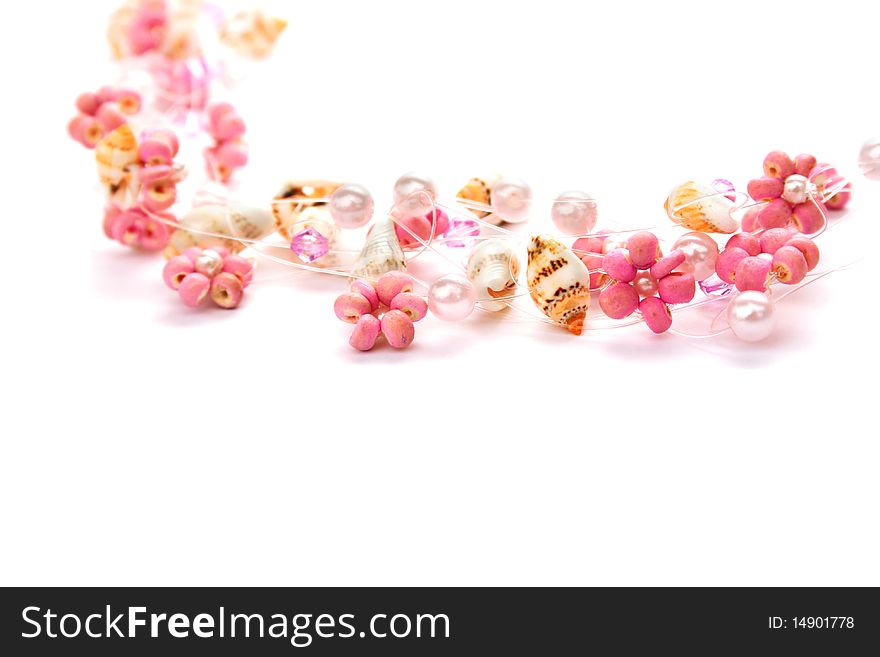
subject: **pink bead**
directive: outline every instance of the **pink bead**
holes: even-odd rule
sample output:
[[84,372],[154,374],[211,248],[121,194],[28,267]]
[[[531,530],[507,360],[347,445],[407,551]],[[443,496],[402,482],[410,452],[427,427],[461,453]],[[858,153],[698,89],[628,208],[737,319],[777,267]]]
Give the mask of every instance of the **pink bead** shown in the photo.
[[183,256],[175,256],[168,260],[163,269],[163,280],[169,288],[176,290],[180,287],[181,283],[186,276],[194,271],[193,263],[187,258]]
[[800,154],[795,157],[794,161],[795,173],[809,178],[814,168],[816,167],[817,161],[814,156],[807,154]]
[[630,260],[627,250],[623,249],[617,249],[603,256],[602,265],[602,269],[613,279],[621,282],[628,283],[634,279],[638,270]]
[[222,118],[226,115],[232,113],[236,113],[234,108],[229,102],[218,102],[209,106],[206,111],[208,118],[209,124],[216,126],[220,120]]
[[137,91],[126,89],[122,89],[117,92],[116,101],[119,111],[126,115],[134,115],[141,109],[142,103],[141,95]]
[[766,253],[772,255],[782,246],[792,238],[793,232],[787,228],[774,228],[768,230],[761,234],[760,239],[760,252]]
[[361,294],[363,296],[369,301],[371,307],[370,312],[376,311],[379,307],[380,303],[378,294],[373,284],[366,280],[360,279],[353,281],[350,285],[350,291]]
[[186,257],[195,265],[201,255],[203,250],[199,247],[189,247],[184,250],[183,255]]
[[811,202],[807,202],[796,206],[793,210],[792,219],[798,231],[806,235],[814,234],[820,231],[825,225],[825,218],[821,209],[815,204]]
[[334,311],[336,315],[340,320],[351,323],[356,323],[361,316],[371,312],[370,302],[362,295],[354,292],[350,292],[339,295],[334,304]]
[[127,122],[126,118],[113,103],[105,103],[98,108],[95,117],[102,127],[105,133],[109,133],[116,129]]
[[218,146],[215,152],[217,160],[231,169],[240,168],[246,165],[248,161],[248,149],[243,143],[236,141],[228,141]]
[[222,258],[225,258],[230,255],[229,249],[223,246],[217,246],[213,245],[209,248],[216,253]]
[[143,214],[136,210],[127,210],[120,213],[112,225],[113,239],[127,246],[136,247],[140,239],[141,235]]
[[179,148],[179,141],[174,131],[167,129],[156,129],[151,131],[145,136],[147,138],[165,143],[170,148],[172,158],[178,154]]
[[142,167],[137,171],[138,179],[143,183],[152,183],[157,181],[170,180],[173,174],[173,168],[167,165],[161,164]]
[[[254,266],[252,262],[238,255],[228,255],[221,253],[223,260],[223,272],[229,273],[237,276],[245,288],[252,280]],[[215,248],[220,254],[219,247]]]
[[217,141],[222,142],[238,139],[244,135],[246,131],[246,126],[244,121],[238,114],[230,112],[222,116],[213,127],[212,135]]
[[771,263],[763,258],[750,256],[741,260],[737,268],[735,277],[737,289],[741,291],[753,290],[758,291],[765,291],[767,283],[767,278],[771,270]]
[[794,237],[787,242],[785,246],[791,246],[797,248],[803,255],[807,264],[808,271],[812,271],[818,264],[820,259],[820,253],[818,247],[813,240],[806,237]]
[[738,247],[747,252],[749,256],[757,256],[761,251],[761,244],[759,238],[749,233],[739,233],[730,237],[725,248]]
[[103,227],[104,234],[110,239],[114,239],[113,234],[113,227],[121,213],[121,211],[116,205],[107,205],[104,212]]
[[95,118],[83,115],[79,115],[72,120],[68,126],[68,130],[72,137],[88,148],[94,148],[101,140],[105,133],[103,128],[99,121]]
[[581,260],[591,272],[590,277],[590,289],[595,290],[599,289],[607,282],[608,277],[600,271],[596,271],[602,269],[603,256],[597,254],[603,254],[603,249],[604,237],[597,236],[581,237],[575,241],[572,246],[572,250]]
[[795,173],[795,165],[791,158],[785,153],[781,151],[773,151],[766,156],[763,165],[765,176],[772,178],[784,179]]
[[650,272],[653,277],[657,279],[661,279],[668,275],[678,267],[685,261],[686,257],[685,253],[679,249],[675,249],[666,256],[663,257],[659,260],[651,267]]
[[677,304],[688,303],[694,298],[696,286],[695,280],[693,274],[689,273],[676,272],[662,278],[658,282],[658,292],[661,300],[668,304]]
[[790,222],[792,215],[791,206],[783,199],[779,198],[772,201],[767,205],[763,207],[758,215],[758,221],[761,226],[766,229],[784,227]]
[[94,116],[101,104],[101,102],[96,94],[87,92],[78,96],[75,102],[77,110],[84,115]]
[[412,292],[414,288],[414,279],[406,273],[399,271],[391,271],[382,275],[377,281],[376,288],[380,302],[386,306],[390,304],[394,297],[403,292]]
[[206,162],[206,166],[209,177],[213,180],[224,183],[229,181],[235,170],[228,166],[217,157],[219,146],[204,149],[204,155]]
[[98,100],[99,104],[104,104],[110,102],[114,102],[116,99],[119,91],[114,87],[106,85],[98,89],[97,93],[95,94]]
[[416,294],[404,292],[397,295],[393,298],[389,306],[390,310],[399,310],[403,312],[414,322],[418,322],[427,315],[428,309],[426,300]]
[[603,254],[603,244],[606,238],[594,236],[577,238],[572,245],[572,251],[580,257],[590,254]]
[[630,315],[635,311],[639,304],[639,295],[630,283],[619,282],[611,285],[603,289],[599,295],[599,303],[602,310],[607,316],[613,319],[622,319]]
[[793,246],[783,246],[773,254],[772,268],[778,281],[787,284],[796,284],[802,281],[806,275],[808,270],[806,259],[799,249]]
[[164,210],[172,206],[176,200],[176,188],[174,184],[166,180],[162,179],[147,184],[143,187],[141,197],[144,208],[151,212],[156,212]]
[[422,246],[422,242],[426,242],[430,239],[432,230],[432,225],[428,218],[421,216],[395,219],[395,232],[402,247],[406,248]]
[[842,190],[835,193],[824,201],[824,205],[828,208],[834,210],[840,210],[844,208],[851,199],[851,192],[844,188],[846,180],[840,177],[834,177],[829,180],[825,187],[826,191],[836,187]]
[[641,300],[638,307],[648,327],[655,333],[663,333],[671,327],[672,321],[671,313],[667,305],[658,297],[648,297]]
[[383,315],[381,322],[381,330],[386,339],[391,346],[398,349],[405,348],[411,344],[414,338],[415,332],[413,322],[406,314],[399,310],[390,310]]
[[148,138],[141,142],[139,148],[139,159],[143,162],[145,166],[167,165],[171,165],[173,160],[173,155],[171,147],[165,141],[153,138]]
[[594,291],[599,289],[609,280],[608,276],[602,273],[603,256],[595,255],[581,255],[580,259],[587,267],[590,272],[590,290]]
[[630,236],[627,241],[627,249],[629,253],[629,260],[637,269],[647,269],[656,262],[659,254],[659,243],[657,237],[652,233],[645,231],[640,231]]
[[430,221],[433,220],[435,227],[434,234],[437,236],[443,235],[449,230],[450,224],[449,218],[446,212],[439,208],[435,208],[434,212],[428,214],[426,218]]
[[360,351],[369,351],[374,347],[381,330],[381,321],[371,314],[364,314],[357,321],[354,329],[349,340],[349,344],[354,348]]
[[716,261],[716,274],[724,281],[731,284],[735,283],[735,273],[738,265],[741,260],[750,256],[747,252],[741,248],[737,247],[731,247],[723,250],[719,255]]
[[240,279],[232,273],[223,272],[215,276],[211,282],[211,298],[217,306],[228,309],[236,308],[240,304],[243,297],[243,285]]
[[747,232],[749,233],[754,232],[760,228],[760,225],[758,220],[758,216],[763,208],[763,206],[753,206],[744,213],[741,223],[741,228],[743,232]]
[[[170,237],[170,234],[168,226],[154,218],[145,216],[142,220],[142,227],[138,243],[138,247],[144,250],[153,251],[161,249],[165,247]],[[163,215],[164,219],[169,217],[173,220],[173,215]]]
[[164,37],[164,29],[166,25],[166,19],[164,11],[158,10],[148,10],[144,9],[137,13],[129,31],[129,44],[134,55],[140,55],[158,48],[161,44]]
[[784,180],[777,178],[764,177],[751,180],[747,186],[748,194],[756,201],[761,202],[768,201],[781,197],[784,187]]
[[208,296],[211,286],[211,280],[206,276],[202,274],[193,272],[184,277],[178,288],[178,292],[182,301],[188,306],[192,307],[196,307],[202,304]]

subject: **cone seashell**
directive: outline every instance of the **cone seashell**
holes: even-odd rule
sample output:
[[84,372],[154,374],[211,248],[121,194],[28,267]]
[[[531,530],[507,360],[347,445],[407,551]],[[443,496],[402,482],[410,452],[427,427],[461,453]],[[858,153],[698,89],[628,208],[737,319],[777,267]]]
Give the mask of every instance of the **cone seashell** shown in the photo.
[[124,209],[132,206],[137,198],[139,187],[137,172],[140,166],[138,142],[133,132],[128,124],[123,124],[104,137],[96,146],[95,153],[98,175],[107,192],[108,199],[116,206]]
[[275,197],[272,204],[272,210],[279,233],[288,241],[292,238],[289,227],[297,223],[299,215],[309,208],[323,206],[327,204],[334,191],[341,186],[341,183],[323,180],[295,180],[286,183]]
[[[223,246],[233,253],[243,250],[247,245],[235,239],[226,239],[217,235],[225,235],[251,240],[260,240],[272,233],[276,229],[272,214],[265,209],[238,205],[214,205],[197,206],[179,219],[178,223],[180,227],[173,233],[165,250],[165,256],[169,258],[182,254],[185,249],[194,246],[205,248]],[[205,235],[199,233],[211,233],[215,235]]]
[[[492,175],[488,176],[471,178],[465,185],[455,196],[458,198],[487,206],[491,206],[491,200],[492,188],[496,182],[500,179],[500,175]],[[495,215],[490,211],[467,206],[468,210],[478,217],[496,225],[502,223],[501,218]]]
[[507,303],[496,298],[508,296],[516,286],[520,268],[519,260],[514,251],[506,241],[501,239],[488,239],[477,245],[472,252],[467,263],[467,276],[474,286],[482,307],[490,311],[497,312],[507,307]]
[[395,226],[392,219],[388,218],[383,221],[377,222],[371,230],[354,266],[352,274],[355,278],[377,279],[386,272],[395,270],[406,271],[406,261],[395,231]]
[[527,284],[532,299],[545,315],[576,335],[581,334],[590,300],[590,277],[588,268],[572,251],[554,238],[543,236],[534,236],[528,248]]
[[675,188],[664,203],[664,207],[671,220],[691,230],[712,233],[735,233],[739,227],[739,222],[731,216],[735,207],[734,203],[714,189],[693,181],[688,181]]

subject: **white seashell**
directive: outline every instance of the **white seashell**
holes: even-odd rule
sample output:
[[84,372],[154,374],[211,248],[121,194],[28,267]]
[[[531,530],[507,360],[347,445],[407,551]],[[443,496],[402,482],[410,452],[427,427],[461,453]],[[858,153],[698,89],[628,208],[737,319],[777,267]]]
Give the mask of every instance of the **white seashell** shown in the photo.
[[197,206],[178,220],[179,228],[173,233],[165,250],[166,258],[181,254],[185,249],[194,246],[205,248],[216,246],[222,246],[234,253],[249,246],[235,239],[227,239],[221,236],[251,240],[260,240],[275,231],[275,220],[267,209],[236,205],[214,205]]
[[128,124],[123,124],[104,137],[95,147],[95,156],[99,178],[104,186],[109,200],[118,207],[123,208],[131,207],[137,198],[140,186],[136,175],[140,165],[138,141]]
[[395,231],[395,225],[392,219],[388,218],[383,221],[376,223],[372,228],[353,268],[353,276],[371,279],[376,279],[383,274],[389,271],[395,270],[406,271],[406,261]]
[[581,334],[588,307],[590,303],[590,277],[588,268],[572,251],[554,238],[543,236],[534,236],[528,248],[527,284],[532,299],[545,315],[576,335]]
[[714,233],[735,233],[739,228],[739,222],[731,215],[735,208],[734,203],[716,190],[712,188],[693,181],[687,181],[674,189],[665,202],[664,207],[669,217],[675,222],[692,230]]
[[478,244],[471,253],[467,265],[467,276],[474,286],[482,307],[490,311],[499,311],[507,307],[507,303],[496,298],[510,296],[512,290],[516,287],[520,266],[519,259],[507,241],[500,239],[489,239]]
[[288,228],[297,222],[300,215],[306,210],[313,207],[326,206],[332,193],[340,187],[340,183],[324,180],[293,180],[286,183],[274,198],[272,204],[272,211],[276,221],[279,232],[286,240],[290,240],[292,236]]

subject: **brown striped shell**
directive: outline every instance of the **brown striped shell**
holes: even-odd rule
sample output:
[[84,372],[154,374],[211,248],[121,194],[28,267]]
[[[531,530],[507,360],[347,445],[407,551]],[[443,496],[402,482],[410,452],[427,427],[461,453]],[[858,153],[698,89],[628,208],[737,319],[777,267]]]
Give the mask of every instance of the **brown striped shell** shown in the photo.
[[140,165],[138,142],[129,124],[123,124],[104,137],[96,146],[95,153],[98,175],[107,192],[109,199],[115,204],[121,207],[127,207],[131,205],[137,196],[139,185],[137,177],[137,171]]
[[554,238],[539,235],[533,237],[528,249],[527,283],[531,298],[546,316],[576,335],[581,334],[590,302],[590,278],[589,271],[582,261],[568,248]]
[[712,233],[723,233],[728,234],[736,232],[739,228],[739,222],[731,216],[735,204],[714,189],[693,181],[688,181],[675,188],[665,201],[664,207],[671,220],[691,230]]

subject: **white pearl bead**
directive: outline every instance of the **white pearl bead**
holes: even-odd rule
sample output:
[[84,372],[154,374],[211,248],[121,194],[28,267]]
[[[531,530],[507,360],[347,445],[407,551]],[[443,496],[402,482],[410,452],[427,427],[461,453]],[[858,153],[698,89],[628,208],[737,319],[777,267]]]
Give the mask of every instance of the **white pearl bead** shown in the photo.
[[792,204],[799,204],[805,202],[808,197],[809,182],[807,178],[798,174],[793,174],[785,180],[782,198]]
[[757,291],[746,291],[740,293],[729,302],[726,313],[728,322],[733,332],[739,339],[749,342],[756,342],[764,339],[772,333],[776,322],[773,301],[767,294]]
[[692,231],[681,236],[673,245],[672,250],[680,249],[685,255],[685,262],[676,270],[692,273],[697,281],[705,280],[715,272],[715,266],[719,251],[718,246],[714,239],[704,233],[697,231]]
[[658,283],[654,276],[651,275],[649,271],[645,270],[637,273],[635,278],[632,283],[633,287],[640,297],[645,298],[643,297],[655,296],[658,292]]
[[346,183],[336,189],[330,197],[329,206],[330,213],[337,225],[342,228],[351,229],[358,228],[368,223],[372,216],[374,207],[374,201],[369,191],[361,185],[353,183]]
[[415,217],[423,217],[434,210],[434,200],[437,195],[436,187],[432,179],[415,172],[410,172],[400,177],[394,185],[393,196],[395,204],[395,214],[403,219]]
[[871,180],[880,180],[880,139],[874,138],[866,141],[861,150],[859,158],[859,165],[862,172],[865,177]]
[[597,222],[597,204],[588,194],[578,191],[567,191],[558,196],[551,209],[551,217],[555,226],[565,235],[585,235],[591,233]]
[[495,214],[510,223],[520,223],[526,220],[531,207],[532,191],[528,184],[518,178],[502,178],[493,185],[491,192],[491,205]]
[[196,260],[195,267],[196,271],[210,278],[214,277],[223,268],[223,259],[218,252],[211,249],[205,249]]
[[428,305],[431,312],[440,319],[448,321],[458,321],[466,318],[473,312],[477,299],[476,290],[469,280],[463,276],[456,274],[449,274],[439,278],[430,286],[428,294]]

